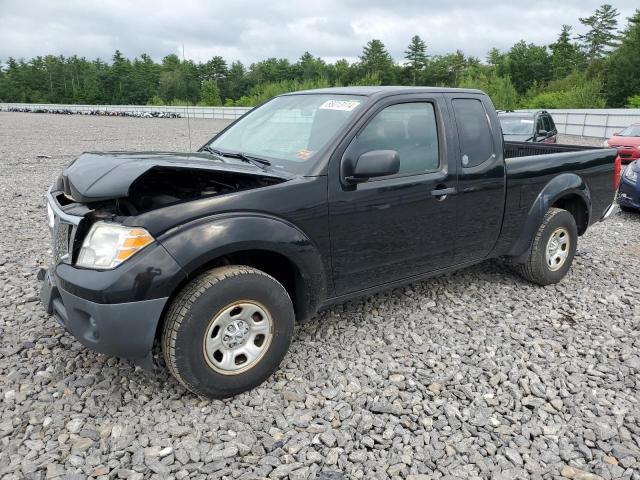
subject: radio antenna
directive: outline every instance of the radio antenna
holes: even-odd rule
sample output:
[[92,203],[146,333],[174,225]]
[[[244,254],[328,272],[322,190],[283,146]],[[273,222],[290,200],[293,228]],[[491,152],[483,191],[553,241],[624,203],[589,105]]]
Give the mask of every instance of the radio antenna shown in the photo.
[[[187,97],[186,102],[186,108],[187,122],[188,132],[189,148],[189,152],[190,154],[192,150],[191,135],[190,124],[189,105],[189,101]],[[182,47],[182,51],[183,63],[185,63],[184,44],[183,42]]]

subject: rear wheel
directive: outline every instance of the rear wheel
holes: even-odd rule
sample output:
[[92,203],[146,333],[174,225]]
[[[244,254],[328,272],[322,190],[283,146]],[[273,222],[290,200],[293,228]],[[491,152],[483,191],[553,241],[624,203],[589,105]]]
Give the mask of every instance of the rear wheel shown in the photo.
[[566,210],[555,208],[551,208],[545,215],[532,243],[528,256],[523,263],[517,264],[514,268],[526,279],[541,286],[559,282],[566,275],[573,261],[577,245],[577,228],[574,217]]
[[631,212],[635,212],[636,210],[632,208],[627,206],[619,205],[619,206],[622,211],[630,213]]
[[287,352],[294,330],[294,313],[292,303],[285,288],[272,277],[257,269],[241,266],[226,266],[214,269],[196,278],[184,287],[170,306],[163,328],[162,347],[165,360],[171,372],[186,388],[199,395],[210,398],[226,398],[253,388],[261,383],[275,371]]

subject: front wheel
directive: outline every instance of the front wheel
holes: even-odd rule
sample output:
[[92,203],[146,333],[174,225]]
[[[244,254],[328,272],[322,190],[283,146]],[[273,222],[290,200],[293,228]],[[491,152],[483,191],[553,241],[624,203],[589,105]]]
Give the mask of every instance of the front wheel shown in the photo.
[[253,388],[268,378],[277,368],[287,352],[294,331],[294,313],[292,303],[286,290],[277,280],[260,270],[243,266],[224,266],[204,273],[187,284],[174,300],[169,309],[163,326],[162,349],[166,363],[174,376],[190,391],[207,398],[226,398]]
[[518,273],[528,280],[543,286],[559,282],[567,273],[572,263],[576,251],[578,234],[574,217],[566,210],[555,208],[551,208],[545,215],[532,243],[529,253],[524,262],[515,266]]

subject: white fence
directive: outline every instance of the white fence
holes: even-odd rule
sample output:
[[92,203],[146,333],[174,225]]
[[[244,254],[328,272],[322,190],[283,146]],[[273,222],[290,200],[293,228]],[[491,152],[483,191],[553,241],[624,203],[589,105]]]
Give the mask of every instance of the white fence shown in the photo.
[[[587,137],[606,138],[634,123],[640,123],[640,109],[552,109],[548,111],[552,114],[559,133]],[[251,108],[243,107],[192,107],[170,106],[124,105],[74,105],[54,104],[0,103],[0,110],[7,110],[11,108],[50,109],[68,110],[79,113],[87,113],[92,111],[117,112],[156,112],[175,113],[183,117],[234,120],[245,114]]]
[[179,114],[182,117],[234,120],[240,117],[251,109],[247,107],[208,107],[160,106],[138,105],[85,105],[63,104],[43,104],[21,103],[0,103],[0,109],[5,111],[14,108],[27,108],[33,110],[43,109],[50,110],[68,110],[76,113],[87,114],[92,111],[111,112],[127,112],[132,113],[137,112],[146,113],[159,112]]

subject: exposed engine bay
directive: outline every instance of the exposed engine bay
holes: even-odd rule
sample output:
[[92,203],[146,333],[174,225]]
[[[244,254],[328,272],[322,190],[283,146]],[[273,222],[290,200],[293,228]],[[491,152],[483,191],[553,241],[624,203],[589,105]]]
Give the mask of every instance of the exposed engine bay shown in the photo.
[[126,217],[133,217],[152,210],[178,203],[216,196],[273,185],[287,181],[283,178],[252,173],[248,174],[238,172],[164,166],[156,166],[146,171],[132,182],[129,187],[128,195],[93,201],[77,202],[71,195],[70,183],[60,177],[52,193],[54,200],[64,213],[82,220],[77,222],[77,228],[65,230],[63,243],[65,252],[69,252],[75,260],[83,240],[91,227],[96,221],[121,222]]
[[127,198],[115,199],[117,215],[131,216],[179,202],[220,195],[281,183],[284,179],[218,171],[162,167],[156,167],[149,170],[138,178],[132,183]]

